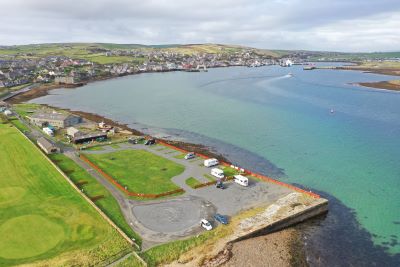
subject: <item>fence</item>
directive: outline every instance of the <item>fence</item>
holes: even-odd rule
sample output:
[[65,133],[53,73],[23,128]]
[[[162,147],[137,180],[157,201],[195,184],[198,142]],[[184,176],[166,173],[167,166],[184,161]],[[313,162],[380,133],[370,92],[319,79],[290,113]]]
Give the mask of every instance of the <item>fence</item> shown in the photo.
[[133,192],[130,191],[116,181],[115,179],[105,172],[99,167],[82,154],[79,154],[79,157],[99,173],[104,177],[110,182],[116,186],[116,187],[127,195],[130,196],[146,198],[151,198],[153,199],[175,194],[184,192],[184,190],[180,188],[175,190],[162,193],[158,194],[149,194]]
[[[280,181],[274,179],[257,173],[252,172],[248,170],[244,170],[245,173],[265,181],[268,182],[280,185],[290,189],[310,196],[314,198],[320,198],[320,195],[317,194],[297,187]],[[188,153],[189,152],[183,149],[182,149],[175,146],[162,141],[158,141],[159,144],[166,146],[184,153]],[[195,153],[196,155],[205,159],[210,158],[200,153]],[[195,188],[206,186],[212,184],[210,183],[206,183],[199,185]],[[226,166],[230,166],[232,165],[226,162],[220,162],[221,165]]]

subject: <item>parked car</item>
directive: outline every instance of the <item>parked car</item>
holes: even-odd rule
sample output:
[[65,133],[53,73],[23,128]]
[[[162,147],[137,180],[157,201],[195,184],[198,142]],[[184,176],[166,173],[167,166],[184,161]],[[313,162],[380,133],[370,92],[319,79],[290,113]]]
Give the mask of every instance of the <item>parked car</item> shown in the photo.
[[189,153],[185,155],[184,159],[187,160],[195,158],[195,153],[193,152],[189,152]]
[[200,225],[208,231],[212,230],[212,226],[206,219],[202,219],[200,223]]
[[128,139],[128,142],[131,144],[138,144],[138,140],[137,139],[133,139],[132,138]]
[[220,180],[219,179],[216,183],[216,188],[223,189],[225,189],[225,186],[224,186],[222,181]]
[[155,139],[148,139],[150,140],[145,140],[147,141],[143,144],[148,145],[153,145],[157,142],[156,141]]
[[217,213],[217,214],[214,215],[214,219],[222,224],[226,225],[228,224],[228,220],[227,216],[222,215]]

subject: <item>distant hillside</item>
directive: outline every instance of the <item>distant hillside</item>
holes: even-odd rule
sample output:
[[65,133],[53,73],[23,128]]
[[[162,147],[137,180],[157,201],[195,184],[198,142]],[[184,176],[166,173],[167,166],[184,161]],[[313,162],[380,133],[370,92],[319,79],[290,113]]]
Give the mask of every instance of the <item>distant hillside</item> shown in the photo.
[[239,52],[245,50],[251,50],[261,54],[268,55],[272,57],[280,57],[290,53],[290,51],[278,51],[254,48],[237,45],[209,44],[180,44],[158,45],[125,44],[98,43],[57,43],[53,44],[35,44],[27,45],[5,46],[0,46],[0,55],[14,55],[28,57],[32,57],[39,56],[39,57],[55,55],[62,55],[70,57],[84,58],[88,56],[88,54],[94,54],[96,50],[98,52],[109,50],[131,50],[135,49],[148,50],[161,50],[175,52],[184,54],[209,53],[230,53]]

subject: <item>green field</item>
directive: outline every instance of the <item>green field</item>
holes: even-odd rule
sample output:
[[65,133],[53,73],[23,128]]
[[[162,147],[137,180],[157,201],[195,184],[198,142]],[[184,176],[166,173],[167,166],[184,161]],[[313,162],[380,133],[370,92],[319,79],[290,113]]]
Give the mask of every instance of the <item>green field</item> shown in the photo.
[[107,189],[94,178],[85,170],[68,157],[62,154],[52,154],[50,157],[71,180],[95,203],[109,218],[131,238],[134,238],[139,246],[141,243],[141,237],[135,233],[126,221],[116,200]]
[[17,128],[21,131],[24,132],[30,132],[30,129],[23,123],[18,119],[16,118],[14,118],[9,121]]
[[142,262],[133,255],[131,255],[124,260],[118,263],[115,267],[140,267],[144,266]]
[[186,184],[192,188],[194,188],[199,185],[201,184],[198,180],[193,177],[188,178],[185,182]]
[[123,150],[121,151],[113,152],[109,153],[93,154],[86,153],[85,156],[120,183],[122,186],[127,187],[129,191],[150,194],[157,194],[178,189],[179,189],[171,180],[172,177],[178,175],[184,171],[184,167],[169,160],[144,150]]
[[21,135],[12,124],[0,124],[0,160],[1,164],[0,181],[0,266],[6,266],[27,263],[31,263],[44,266],[82,266],[97,265],[129,249],[128,243],[85,201],[45,158],[36,147]]

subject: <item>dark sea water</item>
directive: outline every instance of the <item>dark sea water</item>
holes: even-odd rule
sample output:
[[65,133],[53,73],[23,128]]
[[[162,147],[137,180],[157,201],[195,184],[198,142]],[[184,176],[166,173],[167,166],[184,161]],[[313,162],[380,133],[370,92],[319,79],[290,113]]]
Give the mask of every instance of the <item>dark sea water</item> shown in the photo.
[[315,190],[330,199],[330,211],[327,215],[300,226],[304,231],[309,260],[313,265],[326,266],[400,266],[400,93],[355,86],[348,84],[354,82],[387,80],[395,77],[350,71],[324,70],[303,71],[301,66],[286,68],[272,66],[257,68],[240,67],[213,69],[206,73],[189,73],[181,72],[144,74],[93,83],[73,90],[69,89],[53,90],[50,95],[31,101],[70,109],[96,113],[124,123],[151,134],[205,144],[224,154],[234,163],[266,174],[284,181]]

